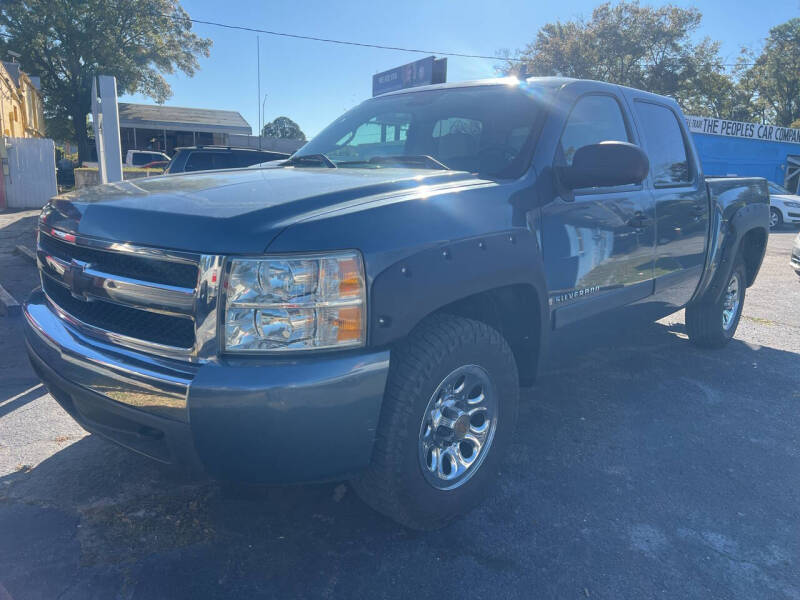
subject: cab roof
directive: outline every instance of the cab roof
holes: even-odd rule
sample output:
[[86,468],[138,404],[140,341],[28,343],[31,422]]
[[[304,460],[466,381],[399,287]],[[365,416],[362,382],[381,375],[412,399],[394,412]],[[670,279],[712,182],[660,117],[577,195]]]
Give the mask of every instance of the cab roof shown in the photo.
[[598,90],[625,90],[663,101],[676,102],[672,98],[652,93],[647,91],[611,83],[594,80],[554,76],[547,76],[543,77],[531,77],[521,80],[515,77],[491,78],[471,81],[436,84],[407,88],[375,96],[375,98],[414,93],[425,91],[477,87],[509,85],[516,85],[524,81],[528,86],[536,86],[550,90],[554,90],[568,86],[589,84]]

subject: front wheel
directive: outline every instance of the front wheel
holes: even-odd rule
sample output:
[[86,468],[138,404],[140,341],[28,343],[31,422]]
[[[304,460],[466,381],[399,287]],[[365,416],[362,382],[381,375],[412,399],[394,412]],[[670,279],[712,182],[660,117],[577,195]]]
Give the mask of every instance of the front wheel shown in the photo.
[[691,342],[698,346],[708,348],[720,348],[726,345],[734,335],[741,317],[744,301],[746,285],[746,270],[743,262],[738,260],[730,276],[723,293],[718,301],[712,303],[702,302],[688,306],[685,311],[687,332]]
[[774,229],[780,226],[783,222],[783,218],[782,213],[778,209],[774,207],[770,207],[770,214],[769,225],[770,229]]
[[361,498],[376,510],[413,529],[434,529],[467,512],[479,503],[495,485],[497,473],[504,451],[509,444],[516,424],[519,392],[517,368],[513,354],[501,334],[482,322],[448,315],[437,315],[423,322],[392,354],[392,362],[371,465],[363,475],[351,483]]

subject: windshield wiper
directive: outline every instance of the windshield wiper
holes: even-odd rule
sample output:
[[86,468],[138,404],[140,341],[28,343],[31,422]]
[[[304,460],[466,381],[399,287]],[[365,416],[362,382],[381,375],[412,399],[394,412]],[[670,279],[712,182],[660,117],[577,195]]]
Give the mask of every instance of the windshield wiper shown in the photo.
[[370,158],[368,162],[373,164],[396,163],[406,164],[412,166],[426,166],[430,168],[446,170],[450,170],[450,168],[430,155],[390,155],[386,156],[377,156]]
[[287,161],[282,164],[285,166],[300,164],[304,162],[310,162],[322,164],[329,168],[337,168],[336,163],[323,153],[319,153],[315,154],[310,154],[290,157]]

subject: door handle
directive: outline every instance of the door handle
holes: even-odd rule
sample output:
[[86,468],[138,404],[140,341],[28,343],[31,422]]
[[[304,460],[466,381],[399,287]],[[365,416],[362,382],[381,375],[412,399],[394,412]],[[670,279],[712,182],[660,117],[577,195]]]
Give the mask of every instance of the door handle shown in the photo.
[[653,222],[653,218],[647,217],[643,212],[636,212],[633,217],[626,222],[626,225],[633,228],[645,228]]

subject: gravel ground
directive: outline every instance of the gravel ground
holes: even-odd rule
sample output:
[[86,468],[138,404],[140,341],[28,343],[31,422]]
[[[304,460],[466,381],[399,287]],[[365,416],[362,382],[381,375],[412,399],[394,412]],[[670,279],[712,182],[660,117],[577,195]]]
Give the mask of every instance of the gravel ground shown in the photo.
[[[787,264],[794,230],[772,234],[762,272],[748,294],[736,339],[723,351],[699,351],[686,342],[682,312],[644,328],[597,328],[588,341],[560,341],[536,386],[524,391],[518,434],[497,492],[482,507],[442,531],[424,534],[407,531],[370,511],[346,486],[334,484],[297,487],[226,487],[194,480],[82,432],[41,388],[25,360],[19,319],[0,318],[0,600],[120,598],[309,597],[419,598],[436,597],[569,598],[800,598],[800,281]],[[0,214],[0,282],[20,299],[36,282],[31,265],[9,251],[8,239],[26,240],[29,214]]]

